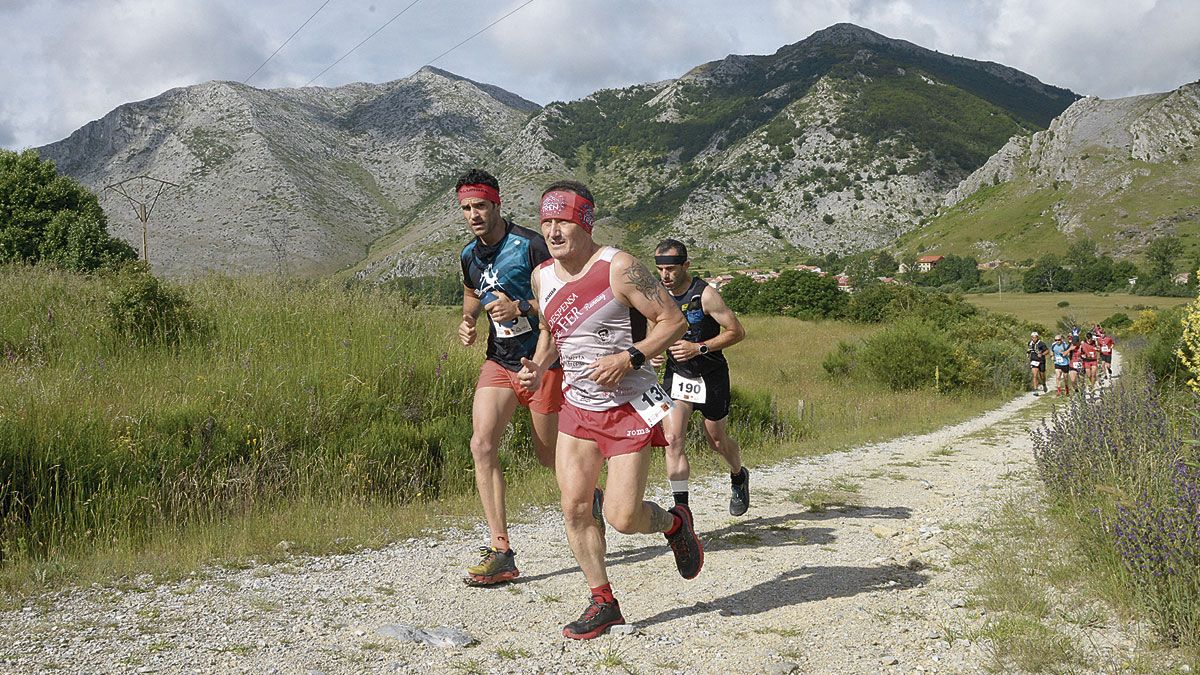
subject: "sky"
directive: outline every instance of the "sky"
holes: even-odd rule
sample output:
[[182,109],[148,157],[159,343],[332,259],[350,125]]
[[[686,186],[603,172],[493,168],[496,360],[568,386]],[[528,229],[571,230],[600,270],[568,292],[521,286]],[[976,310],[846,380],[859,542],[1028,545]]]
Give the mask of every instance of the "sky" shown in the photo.
[[[124,103],[151,98],[171,88],[215,80],[244,81],[310,17],[306,26],[248,81],[258,88],[333,86],[354,82],[384,82],[409,76],[427,64],[506,89],[540,104],[580,98],[596,90],[678,77],[695,66],[733,54],[768,54],[837,22],[849,22],[944,53],[1002,63],[1081,94],[1111,98],[1170,90],[1200,78],[1200,0],[531,0],[356,0],[0,0],[0,147],[17,150],[53,142]],[[516,8],[511,15],[449,54],[438,56]],[[323,74],[319,74],[375,31],[379,33]]]

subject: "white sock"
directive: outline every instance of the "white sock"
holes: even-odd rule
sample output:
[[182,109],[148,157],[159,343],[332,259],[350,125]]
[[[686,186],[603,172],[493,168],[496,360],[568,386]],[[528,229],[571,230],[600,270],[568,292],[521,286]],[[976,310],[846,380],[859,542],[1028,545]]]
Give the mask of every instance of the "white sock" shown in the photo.
[[685,479],[686,480],[669,480],[669,485],[672,492],[689,492],[689,481]]

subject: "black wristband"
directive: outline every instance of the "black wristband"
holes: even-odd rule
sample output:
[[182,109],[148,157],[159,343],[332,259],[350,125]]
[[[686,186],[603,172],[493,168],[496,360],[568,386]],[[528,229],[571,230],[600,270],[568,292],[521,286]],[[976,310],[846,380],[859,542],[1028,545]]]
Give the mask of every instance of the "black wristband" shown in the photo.
[[635,347],[631,347],[626,350],[630,357],[631,364],[634,370],[640,369],[644,365],[646,358],[644,354]]

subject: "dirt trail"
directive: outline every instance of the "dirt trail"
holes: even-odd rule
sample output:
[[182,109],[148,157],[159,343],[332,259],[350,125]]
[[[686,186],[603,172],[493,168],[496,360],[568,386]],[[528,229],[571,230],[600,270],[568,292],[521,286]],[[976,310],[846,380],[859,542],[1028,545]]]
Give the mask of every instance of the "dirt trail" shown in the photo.
[[[1030,490],[1033,465],[1029,430],[1050,408],[1027,393],[980,417],[930,433],[752,470],[752,510],[741,519],[727,516],[728,481],[693,482],[693,508],[706,550],[706,568],[693,582],[679,579],[662,537],[608,534],[610,573],[624,612],[637,632],[580,643],[561,638],[559,628],[582,610],[587,588],[566,547],[559,514],[548,508],[511,532],[523,575],[518,583],[491,589],[466,589],[459,578],[485,533],[456,530],[374,551],[290,561],[243,571],[219,571],[201,580],[123,590],[87,589],[60,593],[38,605],[0,614],[0,672],[185,672],[338,673],[381,672],[594,672],[604,668],[642,672],[959,672],[980,670],[992,663],[987,645],[947,635],[947,628],[982,623],[981,610],[970,606],[969,576],[955,558],[972,524],[1013,495]],[[448,649],[398,641],[376,631],[391,624],[462,627],[480,642],[466,648]],[[799,488],[851,487],[856,505],[813,512],[791,497]]]

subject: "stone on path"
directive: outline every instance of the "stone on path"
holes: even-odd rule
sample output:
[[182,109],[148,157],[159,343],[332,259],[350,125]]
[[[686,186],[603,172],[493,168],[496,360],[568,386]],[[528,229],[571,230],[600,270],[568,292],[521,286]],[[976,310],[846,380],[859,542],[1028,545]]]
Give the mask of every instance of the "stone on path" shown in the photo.
[[395,625],[385,625],[376,629],[376,633],[383,636],[396,638],[402,641],[422,643],[437,647],[460,648],[474,644],[476,640],[464,631],[455,628],[445,627],[432,628],[426,631],[412,626],[399,624]]

